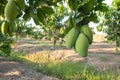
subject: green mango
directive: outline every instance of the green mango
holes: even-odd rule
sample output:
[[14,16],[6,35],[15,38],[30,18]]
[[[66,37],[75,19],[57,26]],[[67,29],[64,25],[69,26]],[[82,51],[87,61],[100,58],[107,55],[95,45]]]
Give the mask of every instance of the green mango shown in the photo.
[[73,27],[68,33],[65,38],[65,46],[68,48],[72,48],[74,46],[79,34],[79,30],[74,27]]
[[18,9],[16,4],[14,0],[9,0],[5,7],[4,12],[5,16],[8,20],[12,22],[16,17],[17,15],[17,11]]
[[8,22],[6,21],[4,22],[3,22],[1,27],[1,31],[3,35],[6,35],[8,31]]
[[75,50],[80,56],[85,57],[87,56],[88,52],[89,43],[88,39],[85,35],[84,33],[80,33],[77,39],[75,46]]
[[87,26],[89,25],[85,25],[81,27],[81,32],[85,34],[87,37],[89,41],[89,44],[92,44],[93,40],[93,33],[89,27]]

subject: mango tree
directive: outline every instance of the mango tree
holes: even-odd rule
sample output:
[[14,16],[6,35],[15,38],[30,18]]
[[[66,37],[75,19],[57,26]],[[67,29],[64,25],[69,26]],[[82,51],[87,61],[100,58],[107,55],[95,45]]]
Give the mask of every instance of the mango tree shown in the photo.
[[59,42],[61,38],[61,44],[63,41],[63,39],[65,35],[64,36],[64,32],[65,22],[63,22],[64,18],[69,15],[68,14],[67,7],[66,9],[63,5],[63,2],[60,2],[57,4],[58,5],[53,7],[54,11],[54,13],[49,16],[45,18],[46,23],[44,24],[39,25],[42,27],[42,28],[44,36],[47,40],[52,40],[53,41],[53,45],[54,47],[56,43],[59,39]]
[[104,13],[99,12],[99,16],[103,18],[102,23],[99,24],[101,25],[97,27],[101,27],[101,30],[107,34],[106,38],[107,38],[108,43],[110,43],[110,44],[114,42],[116,43],[116,49],[118,52],[118,47],[120,47],[120,1],[118,0],[113,0],[112,4],[109,8],[109,10]]
[[[79,54],[79,55],[84,57],[87,56],[87,53],[89,45],[92,44],[93,34],[91,30],[88,25],[90,21],[92,21],[96,23],[99,22],[96,12],[99,11],[105,12],[105,11],[109,9],[107,9],[107,5],[101,2],[105,1],[103,0],[9,0],[5,3],[3,4],[6,6],[3,6],[4,18],[3,21],[2,25],[3,25],[1,29],[2,29],[1,31],[4,35],[8,37],[12,37],[13,36],[14,28],[15,21],[19,18],[19,19],[23,19],[26,21],[30,20],[32,18],[36,25],[44,25],[44,28],[48,27],[48,29],[52,28],[51,30],[57,27],[55,27],[55,26],[59,19],[59,17],[61,21],[63,17],[64,18],[62,14],[65,12],[60,12],[59,15],[56,16],[56,14],[58,11],[55,12],[54,10],[57,6],[60,7],[62,7],[67,6],[68,14],[69,14],[68,18],[68,23],[65,24],[64,36],[65,34],[66,36],[65,41],[67,42],[65,43],[68,48],[72,48],[73,47],[77,54],[78,52]],[[66,4],[64,6],[63,4],[60,6],[58,4],[59,2]],[[49,22],[53,20],[55,22]],[[3,23],[5,23],[8,25],[4,25]],[[1,4],[2,2],[4,0],[1,0]],[[53,16],[53,19],[51,19],[52,17],[50,16]],[[53,25],[51,26],[49,25]],[[58,27],[58,24],[57,25]],[[53,26],[54,25],[54,28]]]

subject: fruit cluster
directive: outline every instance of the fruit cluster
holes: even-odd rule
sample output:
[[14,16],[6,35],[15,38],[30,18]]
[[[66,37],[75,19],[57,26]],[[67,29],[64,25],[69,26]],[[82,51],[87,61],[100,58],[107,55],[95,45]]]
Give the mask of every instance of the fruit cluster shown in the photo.
[[75,27],[74,27],[70,30],[66,36],[65,44],[67,48],[71,48],[74,47],[75,52],[79,54],[80,56],[85,57],[86,57],[88,53],[88,48],[90,43],[91,44],[93,40],[93,34],[91,30],[88,26],[89,25],[83,25],[83,26],[79,28],[81,29],[79,29]]
[[20,10],[24,10],[25,8],[25,1],[23,0],[8,0],[8,2],[5,7],[4,12],[5,19],[2,24],[1,29],[1,31],[3,35],[7,35],[11,37],[13,32],[14,32],[15,26],[14,27],[14,22],[13,22],[16,18],[18,14],[18,13]]
[[3,35],[7,35],[11,37],[12,37],[13,33],[15,29],[14,25],[12,24],[14,23],[10,23],[10,24],[6,21],[5,20],[2,24],[1,29],[1,31]]

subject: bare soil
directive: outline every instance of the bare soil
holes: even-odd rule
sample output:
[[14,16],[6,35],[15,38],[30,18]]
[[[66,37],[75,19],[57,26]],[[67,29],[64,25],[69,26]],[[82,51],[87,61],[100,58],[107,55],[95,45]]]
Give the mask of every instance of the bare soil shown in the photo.
[[[61,60],[65,61],[66,60],[73,61],[77,61],[77,62],[81,61],[85,61],[86,63],[95,67],[99,70],[103,69],[105,67],[113,69],[117,69],[120,70],[120,48],[118,52],[115,51],[115,44],[109,45],[111,44],[103,43],[93,43],[93,44],[89,46],[88,56],[85,58],[81,57],[76,53],[75,53],[73,49],[68,49],[64,46],[59,46],[57,45],[56,47],[50,46],[51,42],[37,41],[26,39],[22,39],[19,43],[12,45],[13,50],[17,52],[27,53],[28,54],[41,53],[42,51],[51,50],[50,55],[50,57],[54,57],[55,60]],[[4,59],[5,58],[0,58],[0,80],[59,80],[59,79],[52,77],[47,76],[37,72],[33,71],[32,70],[27,68],[27,67],[23,65],[18,62],[9,61]],[[44,45],[40,45],[44,43]]]
[[59,80],[59,79],[52,77],[47,76],[40,73],[34,71],[21,64],[18,62],[9,61],[1,57],[0,58],[0,80]]

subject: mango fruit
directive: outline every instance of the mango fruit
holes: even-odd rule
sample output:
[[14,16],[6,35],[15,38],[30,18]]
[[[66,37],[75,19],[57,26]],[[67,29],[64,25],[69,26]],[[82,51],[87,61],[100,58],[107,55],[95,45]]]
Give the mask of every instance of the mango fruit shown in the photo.
[[4,21],[6,22],[3,22],[1,27],[1,31],[3,35],[6,35],[8,31],[8,22]]
[[68,33],[65,38],[65,46],[68,48],[72,48],[74,46],[79,34],[79,30],[77,30],[74,26]]
[[89,27],[87,26],[89,25],[83,25],[81,28],[81,33],[84,33],[87,37],[89,41],[89,44],[92,44],[93,40],[93,33]]
[[88,39],[85,35],[84,33],[80,33],[77,39],[75,46],[75,50],[80,56],[85,57],[87,56],[88,52],[89,43]]
[[17,9],[18,9],[16,4],[14,0],[9,0],[5,7],[4,12],[6,18],[10,21],[12,21],[16,18],[17,14]]
[[11,38],[13,35],[13,31],[14,33],[15,28],[13,24],[14,23],[11,23],[8,28],[8,34]]

